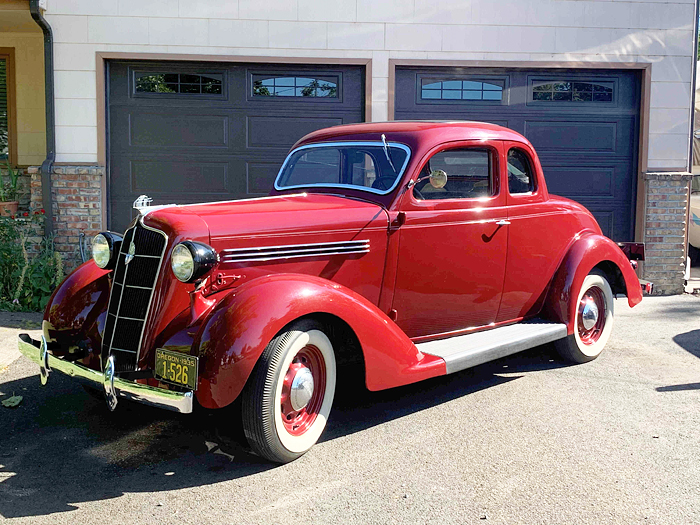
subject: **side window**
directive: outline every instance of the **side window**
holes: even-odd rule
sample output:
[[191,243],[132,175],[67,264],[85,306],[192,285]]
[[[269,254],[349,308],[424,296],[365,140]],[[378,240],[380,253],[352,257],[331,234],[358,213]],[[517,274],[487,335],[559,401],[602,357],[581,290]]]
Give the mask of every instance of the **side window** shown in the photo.
[[[420,182],[414,185],[414,198],[421,200],[466,199],[481,198],[493,195],[494,191],[492,172],[492,156],[490,151],[486,149],[466,148],[442,151],[437,153],[430,158],[419,177]],[[443,170],[447,176],[447,182],[443,188],[434,188],[430,183],[429,177],[431,172],[437,170]]]
[[511,149],[508,153],[507,160],[508,180],[509,194],[519,194],[533,192],[535,191],[534,174],[530,163],[528,159],[528,155],[523,151],[518,149]]

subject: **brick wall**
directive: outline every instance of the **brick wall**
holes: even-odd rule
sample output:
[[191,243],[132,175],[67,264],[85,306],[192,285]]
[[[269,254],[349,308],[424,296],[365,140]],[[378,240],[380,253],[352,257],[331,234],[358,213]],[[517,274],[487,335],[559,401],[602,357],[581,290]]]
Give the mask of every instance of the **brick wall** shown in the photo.
[[683,293],[686,256],[686,235],[689,187],[691,175],[687,173],[645,173],[647,191],[645,235],[646,260],[643,267],[644,278],[654,283],[654,294],[663,295]]
[[[83,167],[55,166],[52,175],[52,194],[55,242],[56,250],[62,254],[66,270],[70,271],[81,263],[80,249],[81,233],[85,236],[84,244],[86,256],[90,257],[90,242],[93,236],[103,229],[101,221],[102,208],[101,197],[101,181],[105,171],[102,167]],[[33,167],[28,169],[31,177],[31,201],[30,208],[32,212],[43,208],[41,177],[38,167]]]

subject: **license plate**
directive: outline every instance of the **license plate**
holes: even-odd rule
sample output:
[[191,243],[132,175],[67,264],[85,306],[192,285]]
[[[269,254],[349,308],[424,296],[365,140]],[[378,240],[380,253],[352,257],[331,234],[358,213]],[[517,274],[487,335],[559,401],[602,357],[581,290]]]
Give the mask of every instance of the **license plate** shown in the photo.
[[198,373],[198,358],[181,353],[162,349],[156,349],[156,363],[154,376],[159,379],[182,386],[186,386],[193,390],[196,389]]

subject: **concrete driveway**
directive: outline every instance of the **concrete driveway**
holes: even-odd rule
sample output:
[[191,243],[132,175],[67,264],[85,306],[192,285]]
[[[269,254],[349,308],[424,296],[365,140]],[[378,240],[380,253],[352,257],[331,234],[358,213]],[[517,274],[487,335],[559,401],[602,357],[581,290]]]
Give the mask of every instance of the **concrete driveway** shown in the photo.
[[232,411],[183,416],[123,403],[111,414],[69,379],[53,374],[47,387],[40,387],[36,366],[21,357],[0,374],[0,400],[14,392],[25,397],[19,409],[0,408],[0,516],[18,523],[482,523],[566,524],[637,523],[681,524],[700,522],[700,298],[689,296],[650,298],[631,311],[624,300],[616,300],[616,324],[609,346],[599,359],[586,365],[566,366],[546,346],[451,376],[385,392],[345,392],[334,409],[322,442],[303,458],[284,466],[273,466],[247,453],[240,443]]

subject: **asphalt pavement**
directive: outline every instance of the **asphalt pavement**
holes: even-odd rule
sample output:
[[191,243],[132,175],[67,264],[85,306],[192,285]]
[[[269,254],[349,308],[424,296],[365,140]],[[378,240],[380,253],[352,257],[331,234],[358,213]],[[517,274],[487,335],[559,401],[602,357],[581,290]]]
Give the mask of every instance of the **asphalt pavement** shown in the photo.
[[[12,523],[166,523],[412,523],[597,524],[608,523],[700,524],[700,297],[686,296],[644,298],[642,305],[629,310],[624,299],[616,300],[616,322],[611,340],[599,360],[571,367],[560,360],[548,345],[450,376],[384,392],[342,392],[320,444],[292,464],[274,466],[250,454],[242,445],[233,410],[180,415],[122,402],[113,414],[68,378],[53,373],[46,388],[40,386],[37,367],[22,356],[0,371],[0,401],[15,393],[24,396],[19,408],[0,407],[0,516]],[[0,330],[3,349],[20,329]]]

